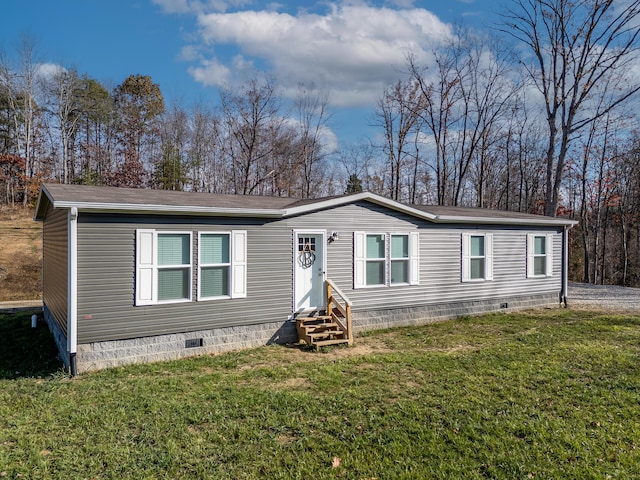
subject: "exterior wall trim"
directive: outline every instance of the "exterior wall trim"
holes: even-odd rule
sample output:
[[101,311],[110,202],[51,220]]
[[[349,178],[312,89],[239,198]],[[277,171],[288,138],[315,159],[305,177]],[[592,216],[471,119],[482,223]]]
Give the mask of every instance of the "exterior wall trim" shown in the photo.
[[68,216],[68,289],[67,348],[69,356],[69,365],[71,370],[71,374],[75,376],[75,358],[77,350],[77,316],[78,294],[78,234],[77,229],[78,211],[75,207],[69,209]]

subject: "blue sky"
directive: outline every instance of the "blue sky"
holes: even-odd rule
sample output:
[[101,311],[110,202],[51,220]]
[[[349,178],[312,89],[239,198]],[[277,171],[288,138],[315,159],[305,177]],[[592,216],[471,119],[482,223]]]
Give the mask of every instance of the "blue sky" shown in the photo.
[[283,2],[234,0],[2,0],[3,26],[0,30],[0,49],[9,57],[13,57],[21,35],[26,33],[35,40],[43,63],[73,68],[113,88],[131,74],[149,75],[160,86],[167,103],[176,101],[187,106],[198,100],[216,103],[218,88],[237,85],[253,75],[256,69],[268,72],[276,78],[285,98],[294,96],[300,83],[327,91],[332,115],[329,125],[340,142],[355,142],[374,135],[370,117],[384,86],[396,79],[409,50],[428,63],[430,49],[445,38],[454,22],[482,28],[495,22],[498,2],[490,0],[440,0],[418,1],[407,0],[334,2],[306,0]]

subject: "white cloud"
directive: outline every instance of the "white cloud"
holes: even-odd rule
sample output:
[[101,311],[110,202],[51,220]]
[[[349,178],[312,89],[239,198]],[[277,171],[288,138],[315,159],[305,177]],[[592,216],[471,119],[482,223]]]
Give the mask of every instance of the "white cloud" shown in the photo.
[[193,2],[189,2],[189,0],[152,0],[155,4],[160,6],[165,13],[178,13],[183,14],[192,12]]
[[199,13],[211,11],[218,12],[226,12],[229,8],[242,6],[251,3],[250,0],[151,0],[157,5],[166,13],[172,14],[176,13],[178,14]]
[[58,74],[62,73],[67,71],[67,69],[58,64],[50,63],[42,63],[37,65],[37,76],[44,78],[51,78]]
[[191,45],[187,45],[182,48],[178,57],[179,60],[187,62],[193,62],[201,59],[202,57],[197,46]]
[[[433,46],[451,35],[451,28],[427,10],[418,8],[404,9],[377,8],[362,3],[351,5],[332,5],[324,15],[300,12],[296,15],[271,11],[239,11],[231,13],[203,13],[198,16],[201,38],[206,45],[216,47],[217,57],[204,59],[189,70],[196,80],[206,85],[223,86],[234,80],[244,81],[248,65],[257,65],[275,75],[285,92],[294,90],[299,83],[313,84],[330,92],[330,102],[335,105],[350,106],[369,105],[378,98],[383,87],[398,76],[398,70],[404,66],[406,53],[412,52],[418,60],[426,61]],[[220,56],[223,46],[235,48],[237,54],[229,59]],[[171,0],[154,0],[166,2]]]
[[228,84],[231,78],[231,69],[221,63],[214,58],[209,60],[202,60],[200,66],[189,68],[189,72],[195,80],[206,86],[220,86]]

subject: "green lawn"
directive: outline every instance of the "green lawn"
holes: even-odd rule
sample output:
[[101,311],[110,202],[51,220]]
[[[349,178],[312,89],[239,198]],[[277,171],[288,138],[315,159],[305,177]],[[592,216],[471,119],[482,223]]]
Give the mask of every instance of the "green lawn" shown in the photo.
[[[640,317],[562,310],[525,313],[492,315],[374,333],[356,338],[357,347],[312,352],[273,346],[216,356],[107,370],[67,380],[51,357],[51,338],[29,329],[28,315],[0,318],[0,478],[116,479],[125,478],[346,478],[350,479],[429,478],[579,479],[633,478],[640,470]],[[10,336],[22,338],[28,350],[8,349],[4,342]],[[20,360],[26,354],[37,356],[37,362]]]

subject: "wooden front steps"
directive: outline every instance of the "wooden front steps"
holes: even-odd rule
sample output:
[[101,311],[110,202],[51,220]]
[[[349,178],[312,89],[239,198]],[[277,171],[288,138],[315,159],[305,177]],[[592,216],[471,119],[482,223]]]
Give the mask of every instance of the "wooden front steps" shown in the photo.
[[296,316],[296,325],[299,341],[310,345],[321,346],[345,343],[353,345],[353,335],[351,315],[351,303],[347,296],[328,278],[325,283],[326,310],[313,312],[307,316]]
[[330,315],[316,315],[314,316],[304,316],[296,318],[296,328],[299,340],[311,346],[319,347],[322,346],[346,343],[351,343],[347,333],[337,321]]

